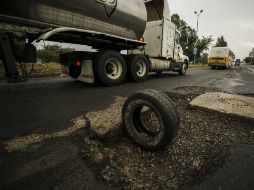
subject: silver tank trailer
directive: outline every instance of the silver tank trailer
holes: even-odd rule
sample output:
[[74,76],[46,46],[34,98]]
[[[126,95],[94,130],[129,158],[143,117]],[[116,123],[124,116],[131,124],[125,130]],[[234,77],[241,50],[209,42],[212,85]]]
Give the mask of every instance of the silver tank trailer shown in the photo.
[[17,23],[24,25],[38,25],[38,23],[42,23],[44,28],[46,26],[49,27],[69,27],[102,32],[123,37],[137,40],[142,36],[145,30],[147,19],[147,11],[143,0],[9,0],[0,2],[0,22],[13,22],[14,19],[16,24]]

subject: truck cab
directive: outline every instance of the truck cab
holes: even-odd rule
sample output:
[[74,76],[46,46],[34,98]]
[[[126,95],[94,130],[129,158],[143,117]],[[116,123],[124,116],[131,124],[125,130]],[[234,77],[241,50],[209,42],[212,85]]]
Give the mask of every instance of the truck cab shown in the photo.
[[164,71],[177,71],[182,74],[184,74],[188,68],[189,64],[189,58],[183,54],[183,50],[179,42],[181,35],[180,31],[178,31],[175,25],[171,21],[171,17],[170,12],[169,5],[167,0],[146,0],[145,3],[147,11],[147,22],[145,31],[143,36],[144,40],[147,44],[142,51],[138,50],[131,50],[127,52],[130,54],[137,54],[142,53],[149,57],[151,64],[151,68],[150,66],[151,71],[159,72]]

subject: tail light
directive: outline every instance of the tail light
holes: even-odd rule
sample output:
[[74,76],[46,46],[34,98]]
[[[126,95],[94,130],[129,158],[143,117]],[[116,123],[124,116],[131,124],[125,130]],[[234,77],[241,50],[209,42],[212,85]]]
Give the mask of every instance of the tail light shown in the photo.
[[75,64],[76,67],[80,67],[81,65],[81,61],[76,61]]

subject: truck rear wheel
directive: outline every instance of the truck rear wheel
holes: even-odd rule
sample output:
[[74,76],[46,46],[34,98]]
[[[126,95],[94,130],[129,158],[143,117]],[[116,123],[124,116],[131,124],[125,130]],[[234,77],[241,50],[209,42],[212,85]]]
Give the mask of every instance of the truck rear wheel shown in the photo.
[[133,81],[137,82],[141,82],[147,79],[149,72],[149,63],[146,57],[143,55],[137,54],[139,55],[130,55],[128,58],[128,77]]
[[125,80],[127,72],[127,68],[125,60],[121,54],[115,51],[111,50],[104,50],[106,51],[99,52],[95,57],[93,61],[94,69],[96,78],[101,82],[107,86],[111,86],[120,84]]

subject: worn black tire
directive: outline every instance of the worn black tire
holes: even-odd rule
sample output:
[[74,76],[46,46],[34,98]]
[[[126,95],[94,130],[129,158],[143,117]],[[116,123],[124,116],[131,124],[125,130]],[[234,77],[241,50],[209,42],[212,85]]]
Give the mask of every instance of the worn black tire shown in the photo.
[[[149,72],[149,62],[146,56],[145,56],[141,54],[136,54],[138,55],[129,55],[127,59],[128,61],[128,78],[132,81],[137,82],[141,82],[147,79]],[[142,75],[138,75],[137,70],[137,65],[139,61],[143,61],[142,62],[144,65],[144,71]]]
[[[124,104],[122,112],[122,117],[125,131],[135,143],[139,145],[141,148],[154,151],[162,149],[169,145],[173,140],[177,133],[179,127],[180,121],[179,116],[176,110],[173,105],[173,103],[169,97],[165,93],[155,90],[151,89],[142,90],[137,92],[133,95],[128,98]],[[144,128],[140,120],[140,111],[143,106],[147,106],[155,110],[160,119],[160,128],[159,132],[155,136],[151,136],[147,135],[145,131],[139,130]]]
[[[106,51],[102,51],[96,54],[93,60],[93,63],[96,80],[101,82],[102,83],[107,86],[111,86],[118,85],[124,82],[126,78],[127,72],[127,67],[126,62],[122,55],[118,52],[111,50],[104,50]],[[115,59],[119,61],[119,66],[120,66],[122,71],[121,72],[118,78],[115,79],[109,78],[106,72],[106,62],[111,58]]]
[[182,65],[181,70],[177,73],[181,76],[182,76],[186,74],[188,67],[188,62],[186,61],[184,61]]

